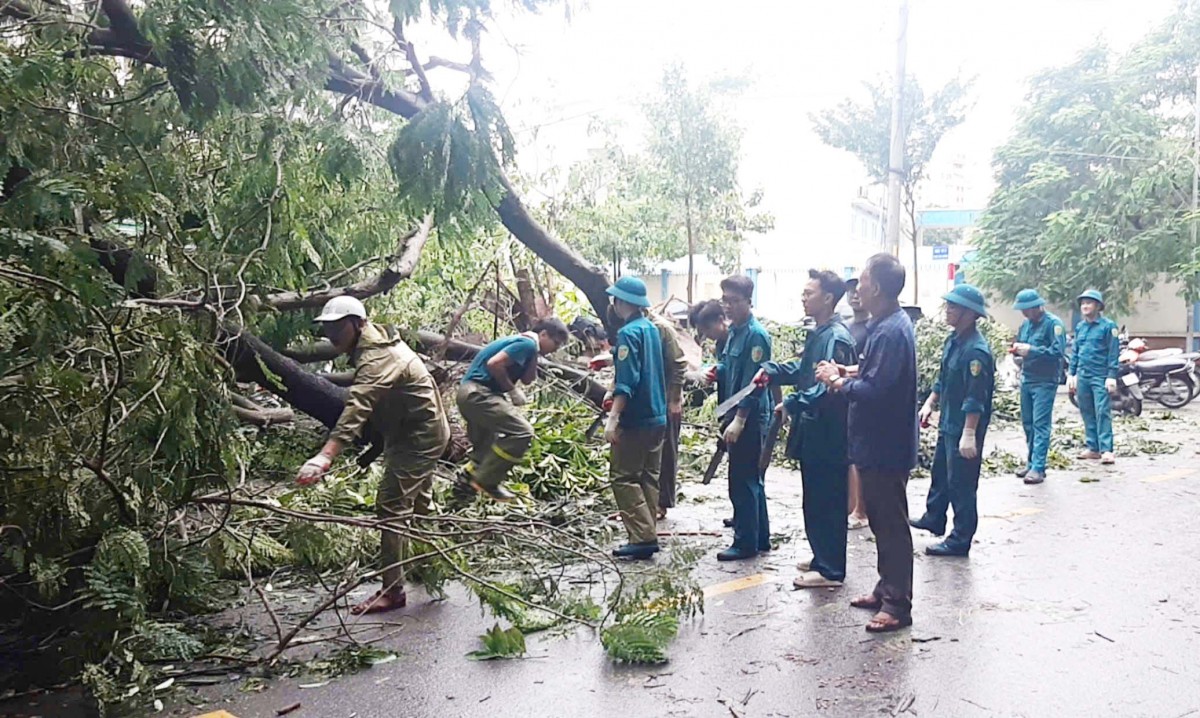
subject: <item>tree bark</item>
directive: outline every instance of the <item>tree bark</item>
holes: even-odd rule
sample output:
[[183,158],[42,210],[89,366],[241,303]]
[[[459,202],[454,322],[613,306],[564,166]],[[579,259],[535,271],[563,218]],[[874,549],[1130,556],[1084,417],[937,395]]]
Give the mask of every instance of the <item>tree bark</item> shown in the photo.
[[690,197],[685,197],[685,219],[687,236],[688,252],[687,300],[690,307],[694,302],[694,258],[696,246],[693,227],[691,210]]

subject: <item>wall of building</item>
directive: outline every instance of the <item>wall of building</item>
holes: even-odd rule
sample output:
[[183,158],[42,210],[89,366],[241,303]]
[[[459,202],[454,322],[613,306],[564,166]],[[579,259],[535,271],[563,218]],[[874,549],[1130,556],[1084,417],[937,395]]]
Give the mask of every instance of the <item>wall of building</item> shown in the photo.
[[[1130,337],[1139,337],[1147,340],[1151,348],[1174,347],[1183,347],[1187,320],[1186,304],[1180,295],[1181,284],[1164,279],[1149,292],[1137,299],[1135,311],[1125,314],[1106,313],[1119,324],[1125,326]],[[992,317],[1010,328],[1015,332],[1024,320],[1021,314],[1011,308],[1012,298],[1001,298],[990,296],[989,301]],[[1068,331],[1072,331],[1075,323],[1080,320],[1072,305],[1051,305],[1048,309],[1068,324]]]

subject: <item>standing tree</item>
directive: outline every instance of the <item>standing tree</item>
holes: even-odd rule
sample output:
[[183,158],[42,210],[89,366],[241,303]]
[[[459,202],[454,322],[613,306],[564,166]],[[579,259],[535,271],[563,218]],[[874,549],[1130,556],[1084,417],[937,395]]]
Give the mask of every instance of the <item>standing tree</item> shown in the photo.
[[648,161],[659,175],[659,181],[650,185],[664,194],[673,210],[670,222],[683,227],[688,261],[687,300],[693,302],[696,253],[703,253],[728,272],[737,265],[741,246],[748,234],[768,231],[774,224],[769,215],[752,212],[762,198],[757,192],[747,199],[742,198],[737,180],[738,160],[740,152],[740,131],[722,120],[714,111],[714,93],[692,87],[681,67],[672,67],[664,73],[659,94],[644,107],[651,128],[648,149]]
[[1088,49],[1073,63],[1035,77],[1012,139],[995,153],[998,185],[983,216],[972,273],[978,282],[1007,296],[1035,284],[1051,302],[1069,302],[1084,288],[1092,286],[1105,290],[1106,303],[1116,312],[1130,310],[1136,297],[1167,277],[1181,282],[1188,298],[1200,297],[1200,249],[1192,243],[1191,189],[1193,176],[1192,137],[1195,68],[1200,59],[1200,10],[1191,2],[1122,56],[1101,45]]
[[620,276],[624,267],[644,273],[658,263],[682,256],[686,251],[684,239],[672,221],[674,215],[663,177],[644,156],[627,152],[610,139],[593,157],[571,166],[564,189],[543,208],[549,225],[588,260],[598,264],[611,264],[612,276]]
[[[904,163],[901,176],[904,206],[909,219],[908,236],[915,239],[917,228],[917,193],[934,152],[946,133],[963,122],[968,106],[969,83],[954,79],[928,97],[913,77],[906,80],[903,111]],[[889,161],[892,82],[878,81],[863,83],[868,95],[865,102],[847,99],[832,108],[811,115],[816,133],[828,145],[850,152],[862,163],[872,183],[885,184],[889,176]],[[913,258],[914,265],[913,282],[914,297],[918,296],[917,249],[914,239]]]

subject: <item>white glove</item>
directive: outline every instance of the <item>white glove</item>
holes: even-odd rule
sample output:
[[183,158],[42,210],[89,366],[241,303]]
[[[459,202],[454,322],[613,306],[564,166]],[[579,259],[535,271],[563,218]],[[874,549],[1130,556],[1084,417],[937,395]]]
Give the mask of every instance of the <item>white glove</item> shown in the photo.
[[685,373],[685,378],[687,381],[697,385],[706,386],[710,383],[708,371],[701,369],[696,370],[690,370]]
[[619,439],[619,425],[620,413],[610,412],[605,425],[605,440],[611,444],[616,444]]
[[727,447],[733,446],[739,439],[745,427],[745,418],[738,414],[726,429],[722,437]]
[[311,485],[317,482],[329,471],[332,462],[330,458],[322,453],[320,453],[311,458],[302,466],[297,475],[297,484],[304,486]]
[[1031,348],[1031,345],[1027,343],[1015,343],[1013,346],[1014,353],[1018,356],[1026,358]]
[[1067,383],[1068,392],[1071,394],[1075,394],[1077,390],[1077,377],[1073,375],[1068,376]]
[[918,417],[921,426],[928,426],[933,412],[933,407],[931,399],[927,399],[919,411]]
[[511,403],[515,406],[523,406],[527,404],[528,400],[522,389],[518,386],[514,384],[514,387],[507,394]]
[[973,460],[978,457],[978,452],[974,432],[964,431],[960,440],[958,448],[961,457],[968,460]]
[[1117,380],[1113,378],[1108,378],[1105,382],[1105,387],[1107,391],[1110,395],[1116,395],[1118,387]]

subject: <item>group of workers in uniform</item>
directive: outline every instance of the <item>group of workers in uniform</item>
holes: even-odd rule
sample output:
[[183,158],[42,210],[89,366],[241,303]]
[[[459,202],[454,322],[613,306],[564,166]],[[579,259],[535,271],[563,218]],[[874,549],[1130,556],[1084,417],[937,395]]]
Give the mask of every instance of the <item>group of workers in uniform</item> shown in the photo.
[[[945,322],[950,326],[933,390],[918,411],[915,333],[912,322],[899,303],[906,270],[890,253],[871,256],[858,280],[844,281],[831,271],[811,270],[800,299],[814,323],[798,359],[774,361],[770,335],[752,314],[753,280],[738,274],[721,281],[721,301],[705,300],[691,307],[688,318],[698,337],[715,342],[716,364],[690,372],[673,323],[650,312],[645,283],[634,277],[621,277],[610,288],[614,379],[604,403],[613,493],[629,540],[612,551],[619,559],[648,559],[659,551],[657,524],[674,501],[677,447],[685,381],[716,386],[719,403],[753,384],[720,433],[729,456],[729,495],[733,508],[731,545],[717,554],[718,561],[746,560],[772,548],[761,455],[773,413],[791,422],[785,453],[801,467],[804,523],[813,557],[800,563],[796,588],[837,587],[845,579],[847,532],[868,522],[877,540],[879,581],[872,592],[850,603],[875,612],[866,630],[886,633],[912,624],[912,526],[942,536],[953,508],[950,535],[924,550],[930,556],[968,556],[978,521],[976,498],[984,442],[992,414],[995,359],[976,323],[988,313],[981,291],[963,283],[946,294]],[[376,504],[380,516],[409,518],[429,510],[434,470],[449,441],[449,424],[436,383],[414,350],[370,321],[361,301],[344,295],[330,300],[316,319],[332,346],[352,359],[356,371],[345,407],[322,450],[301,467],[297,479],[302,486],[321,479],[343,448],[362,438],[369,425],[383,445],[384,468]],[[568,341],[568,329],[558,319],[544,319],[525,332],[493,341],[476,355],[459,384],[456,402],[473,449],[456,491],[507,502],[516,497],[502,484],[530,447],[534,430],[518,408],[527,402],[520,385],[535,381],[539,356],[551,354]],[[1028,445],[1027,464],[1018,473],[1029,485],[1044,481],[1054,398],[1063,373],[1066,332],[1035,289],[1019,292],[1014,305],[1027,318],[1010,350],[1022,363],[1021,412]],[[1077,396],[1086,427],[1087,447],[1081,457],[1113,463],[1110,394],[1116,391],[1117,326],[1103,315],[1103,296],[1090,289],[1078,298],[1081,315],[1067,371],[1068,390]],[[404,541],[396,532],[384,531],[381,549],[381,590],[351,610],[357,614],[404,607]],[[917,461],[918,433],[939,409],[938,434],[925,513],[910,521],[905,485]],[[847,325],[835,310],[845,296],[855,316]],[[770,387],[795,387],[772,407]]]

